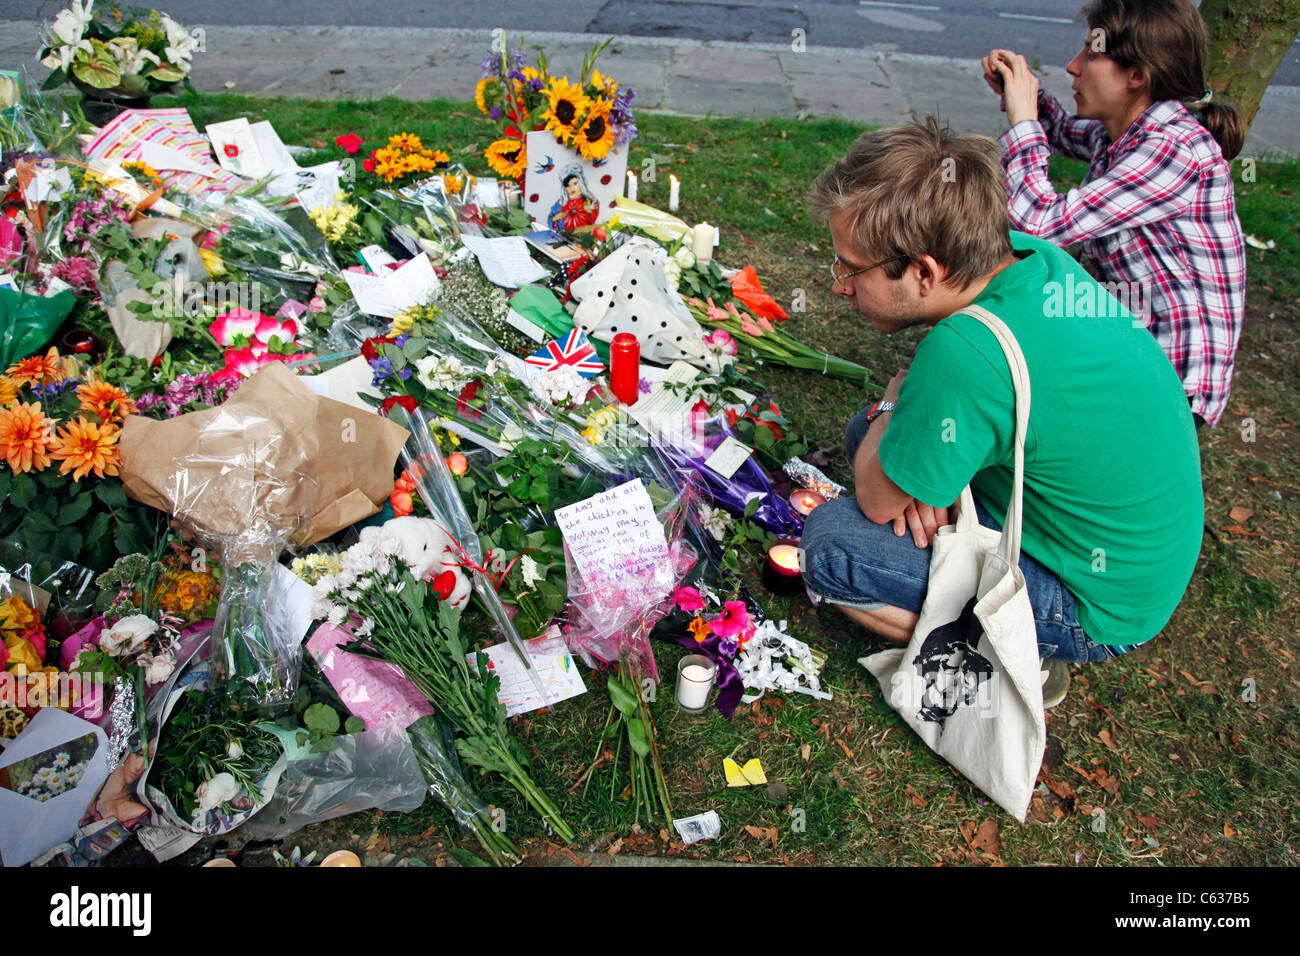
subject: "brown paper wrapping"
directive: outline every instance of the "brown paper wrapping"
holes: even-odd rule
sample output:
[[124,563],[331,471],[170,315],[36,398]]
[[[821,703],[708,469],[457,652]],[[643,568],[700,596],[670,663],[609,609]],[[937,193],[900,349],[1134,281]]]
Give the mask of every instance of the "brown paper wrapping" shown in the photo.
[[300,547],[317,542],[377,512],[392,490],[394,464],[409,432],[386,418],[313,394],[282,362],[265,366],[246,381],[224,405],[161,421],[139,416],[127,417],[120,442],[122,481],[128,496],[174,515],[197,530],[219,536],[237,536],[261,527],[297,529],[291,540]]

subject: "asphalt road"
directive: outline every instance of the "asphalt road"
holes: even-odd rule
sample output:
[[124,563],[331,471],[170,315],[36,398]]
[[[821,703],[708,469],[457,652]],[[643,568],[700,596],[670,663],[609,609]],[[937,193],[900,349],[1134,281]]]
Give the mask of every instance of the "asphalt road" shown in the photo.
[[[1082,44],[1086,30],[1078,16],[1083,0],[937,0],[933,2],[886,2],[882,0],[823,0],[799,4],[770,0],[446,0],[163,0],[157,4],[186,24],[267,25],[314,25],[490,29],[501,25],[511,33],[556,32],[788,44],[800,29],[808,47],[840,47],[975,58],[995,47],[1008,47],[1047,64],[1065,66]],[[0,19],[50,19],[64,5],[62,0],[0,0]],[[1275,84],[1300,86],[1300,42],[1294,46],[1273,78]]]

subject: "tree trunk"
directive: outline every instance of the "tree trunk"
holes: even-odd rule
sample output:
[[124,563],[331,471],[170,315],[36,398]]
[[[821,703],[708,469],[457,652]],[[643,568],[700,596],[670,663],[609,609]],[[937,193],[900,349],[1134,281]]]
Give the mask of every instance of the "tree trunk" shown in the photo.
[[1300,31],[1300,0],[1202,0],[1200,11],[1207,28],[1209,43],[1207,80],[1216,98],[1221,95],[1239,110],[1247,127],[1252,122],[1269,82]]

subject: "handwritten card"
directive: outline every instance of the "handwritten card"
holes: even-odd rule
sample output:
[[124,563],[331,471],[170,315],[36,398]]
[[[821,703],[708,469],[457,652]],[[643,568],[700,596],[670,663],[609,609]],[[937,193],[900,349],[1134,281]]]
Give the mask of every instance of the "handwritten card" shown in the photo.
[[627,591],[631,581],[639,579],[656,592],[660,590],[658,570],[671,567],[670,554],[665,535],[642,481],[638,478],[578,503],[556,510],[555,517],[587,588],[596,592]]
[[377,275],[346,270],[342,273],[361,311],[371,315],[391,318],[410,307],[424,304],[437,296],[441,285],[427,255],[423,253],[411,259],[395,270],[386,270]]
[[[586,693],[586,688],[575,662],[569,653],[561,635],[549,633],[527,642],[525,646],[547,695],[547,701],[540,698],[523,664],[508,643],[500,643],[486,648],[484,652],[488,658],[488,668],[497,674],[499,679],[498,698],[510,717]],[[477,654],[471,653],[466,656],[472,663]]]
[[388,663],[347,653],[343,646],[354,638],[346,631],[325,622],[319,627],[305,645],[348,709],[364,721],[368,730],[391,722],[405,728],[418,719],[434,712],[425,697],[416,690],[398,668]]
[[495,284],[505,287],[517,287],[545,277],[549,273],[531,258],[523,238],[518,236],[487,238],[462,235],[462,242],[476,255],[486,277]]

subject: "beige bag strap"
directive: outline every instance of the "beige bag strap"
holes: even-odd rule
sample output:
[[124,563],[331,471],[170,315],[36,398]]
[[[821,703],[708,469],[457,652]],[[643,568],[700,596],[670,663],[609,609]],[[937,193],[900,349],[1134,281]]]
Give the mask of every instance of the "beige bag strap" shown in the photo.
[[1008,507],[999,549],[1011,567],[1018,565],[1021,547],[1023,507],[1024,449],[1030,410],[1031,391],[1027,364],[1014,334],[998,316],[980,306],[972,305],[958,313],[968,315],[983,323],[996,337],[1007,361],[1015,391],[1016,424],[1012,496]]

